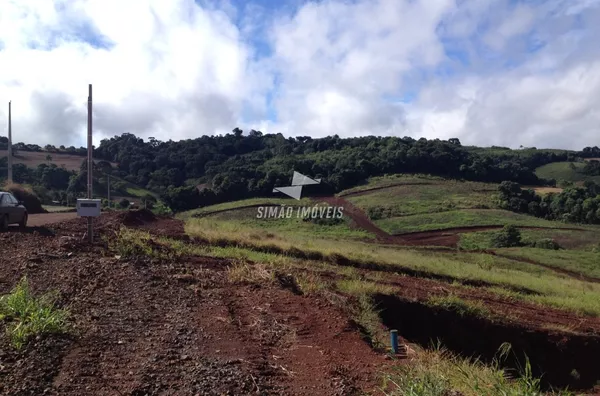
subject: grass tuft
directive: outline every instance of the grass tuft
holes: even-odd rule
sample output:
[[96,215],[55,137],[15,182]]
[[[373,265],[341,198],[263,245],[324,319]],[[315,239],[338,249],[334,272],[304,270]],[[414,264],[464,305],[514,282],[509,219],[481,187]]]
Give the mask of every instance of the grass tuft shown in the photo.
[[421,351],[409,364],[396,367],[394,371],[384,375],[384,389],[393,389],[386,395],[393,396],[440,396],[453,395],[476,396],[539,396],[543,394],[572,395],[567,390],[556,393],[542,393],[539,379],[533,377],[529,360],[525,356],[525,365],[518,368],[516,375],[510,376],[501,366],[511,351],[510,345],[505,344],[500,347],[496,357],[490,366],[477,359],[464,358],[450,352],[439,344],[430,349]]
[[429,298],[426,304],[433,307],[438,307],[456,312],[461,316],[474,316],[486,318],[490,317],[490,312],[482,303],[464,300],[457,296],[451,294],[447,296],[433,296]]
[[43,295],[37,298],[32,295],[27,278],[23,277],[11,292],[10,294],[0,297],[0,320],[7,321],[6,331],[12,345],[17,349],[21,349],[32,336],[54,333],[61,333],[66,332],[68,313],[66,310],[59,309],[55,307],[55,296],[51,294]]
[[233,283],[240,284],[246,284],[269,283],[273,281],[275,275],[270,271],[269,271],[265,265],[257,264],[251,264],[240,261],[236,261],[232,266],[228,268],[227,272],[228,280]]
[[109,246],[115,253],[125,259],[132,259],[142,257],[147,257],[159,260],[170,261],[179,258],[183,255],[183,249],[175,249],[162,243],[158,243],[149,233],[137,230],[133,230],[125,227],[121,227],[114,237],[108,239]]

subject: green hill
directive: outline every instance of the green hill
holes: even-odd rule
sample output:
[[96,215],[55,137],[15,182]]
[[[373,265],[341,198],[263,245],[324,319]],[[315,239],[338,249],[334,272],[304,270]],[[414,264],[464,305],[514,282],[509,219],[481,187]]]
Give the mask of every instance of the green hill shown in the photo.
[[575,183],[581,183],[590,180],[600,184],[600,176],[590,176],[583,173],[581,171],[585,165],[583,162],[555,162],[537,168],[535,172],[538,177],[547,179],[551,178],[557,181],[563,180]]

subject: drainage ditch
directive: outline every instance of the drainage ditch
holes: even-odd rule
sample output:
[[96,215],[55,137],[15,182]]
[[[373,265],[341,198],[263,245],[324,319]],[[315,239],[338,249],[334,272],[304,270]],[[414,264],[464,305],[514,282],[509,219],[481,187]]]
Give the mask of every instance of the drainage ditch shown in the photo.
[[399,334],[408,341],[426,347],[439,340],[446,349],[464,357],[478,357],[482,362],[491,363],[502,344],[506,342],[511,344],[512,352],[503,363],[503,368],[516,370],[520,367],[525,367],[525,355],[529,358],[533,375],[541,379],[542,387],[546,390],[550,388],[567,388],[571,390],[583,390],[593,388],[600,379],[600,336],[583,335],[531,329],[518,324],[496,322],[481,317],[464,315],[439,307],[433,307],[402,299],[396,296],[378,294],[373,296],[379,310],[382,322],[390,329],[397,329]]

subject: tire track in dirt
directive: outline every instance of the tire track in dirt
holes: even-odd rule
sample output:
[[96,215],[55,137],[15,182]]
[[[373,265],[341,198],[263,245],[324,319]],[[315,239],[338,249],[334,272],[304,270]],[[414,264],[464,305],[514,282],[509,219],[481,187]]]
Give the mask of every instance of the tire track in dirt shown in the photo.
[[[50,349],[34,341],[23,354],[11,351],[0,334],[0,394],[53,394],[70,395],[93,394],[197,394],[210,395],[233,394],[284,394],[288,395],[349,394],[352,389],[370,390],[385,359],[362,341],[357,330],[340,331],[347,319],[340,309],[311,297],[296,295],[276,285],[240,285],[229,282],[227,269],[231,264],[228,260],[194,256],[179,260],[155,261],[143,257],[122,259],[109,255],[103,246],[63,244],[65,236],[78,232],[85,219],[75,219],[52,227],[53,234],[43,236],[29,233],[0,235],[1,243],[7,249],[0,258],[0,270],[4,276],[0,285],[0,294],[6,293],[26,273],[35,292],[59,290],[61,304],[67,304],[77,332],[71,340],[60,343],[52,336],[47,340],[58,348]],[[108,214],[100,219],[99,234],[110,235],[124,222],[135,228],[158,231],[182,232],[184,223],[170,219],[150,219],[147,212],[132,212],[125,214]],[[281,325],[295,335],[288,344],[270,336]],[[338,367],[345,367],[346,379],[339,380]],[[311,345],[313,353],[303,353],[305,345]]]

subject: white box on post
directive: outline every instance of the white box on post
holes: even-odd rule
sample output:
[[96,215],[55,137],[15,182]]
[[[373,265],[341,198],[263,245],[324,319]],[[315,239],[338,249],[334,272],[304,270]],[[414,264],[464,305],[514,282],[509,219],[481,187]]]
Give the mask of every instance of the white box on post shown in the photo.
[[78,216],[83,217],[96,217],[100,216],[101,212],[101,199],[77,199],[77,212]]

